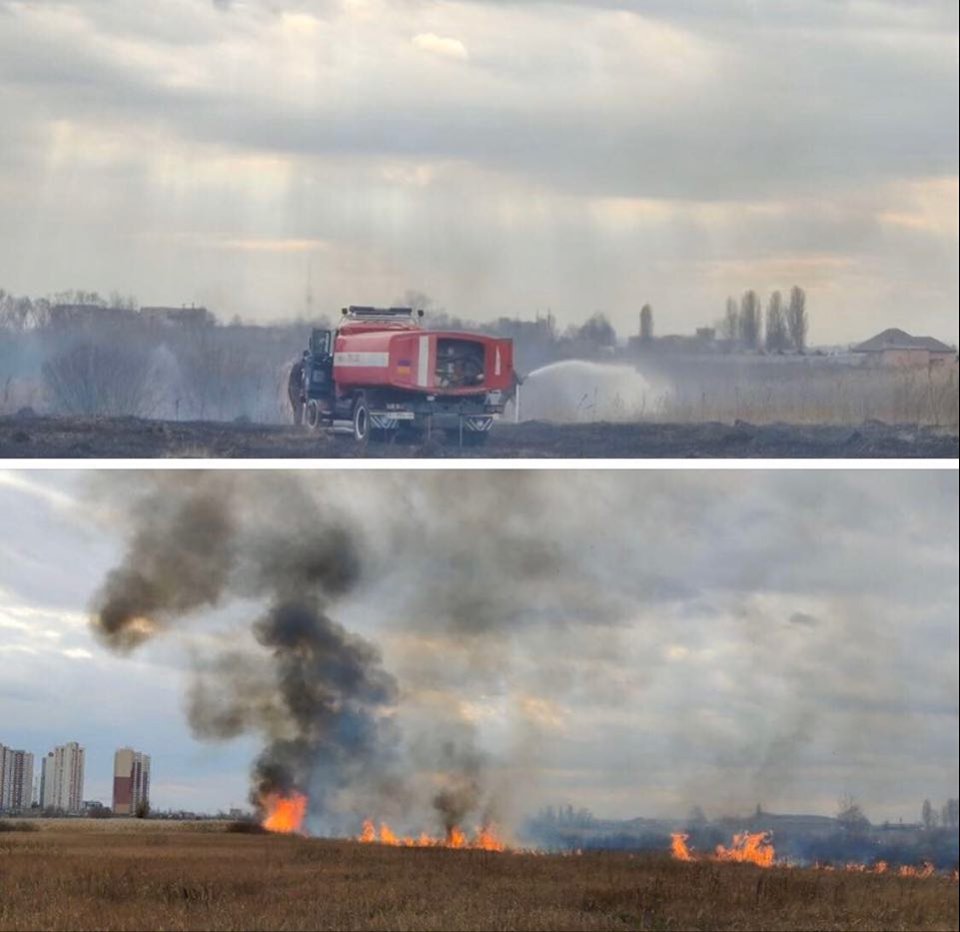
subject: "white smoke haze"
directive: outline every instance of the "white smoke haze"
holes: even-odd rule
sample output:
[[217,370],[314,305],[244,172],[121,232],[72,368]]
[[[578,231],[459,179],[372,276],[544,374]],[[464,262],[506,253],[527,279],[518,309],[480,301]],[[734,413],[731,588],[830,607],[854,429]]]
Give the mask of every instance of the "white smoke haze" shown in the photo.
[[[403,472],[351,470],[347,473],[244,471],[72,475],[32,474],[0,487],[0,506],[20,531],[15,551],[0,541],[0,683],[5,709],[39,729],[46,684],[56,682],[82,723],[97,715],[84,702],[115,710],[127,679],[132,693],[122,715],[149,740],[170,733],[180,691],[205,760],[236,760],[232,747],[251,749],[236,769],[308,784],[315,831],[350,833],[364,816],[383,817],[399,830],[443,829],[438,797],[470,827],[491,816],[511,831],[542,804],[571,802],[606,817],[681,816],[697,803],[711,816],[753,810],[835,812],[838,798],[853,792],[873,821],[915,817],[921,799],[952,796],[957,775],[957,490],[954,473],[833,471],[799,472]],[[75,615],[86,599],[111,625],[120,653],[107,652]],[[305,631],[313,647],[292,665],[281,639]],[[165,696],[163,721],[142,705],[144,695]],[[123,619],[152,620],[126,640]],[[50,557],[64,569],[55,581],[40,572]]]

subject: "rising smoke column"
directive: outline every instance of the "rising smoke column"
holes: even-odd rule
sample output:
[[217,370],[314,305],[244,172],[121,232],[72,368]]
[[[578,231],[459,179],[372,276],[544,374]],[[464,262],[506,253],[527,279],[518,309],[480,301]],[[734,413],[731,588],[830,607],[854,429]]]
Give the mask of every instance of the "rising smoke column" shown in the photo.
[[213,482],[206,474],[179,474],[174,479],[153,475],[148,481],[152,489],[131,504],[127,517],[132,527],[126,553],[121,565],[110,571],[94,600],[93,629],[108,646],[119,651],[129,651],[188,613],[217,604],[227,588],[237,555],[235,546],[237,531],[230,499],[232,482]]
[[[382,766],[389,754],[389,712],[397,701],[396,681],[382,668],[378,649],[330,619],[325,612],[329,598],[349,592],[361,575],[358,547],[351,533],[320,510],[292,476],[273,476],[252,486],[243,476],[208,474],[143,477],[148,487],[136,496],[126,515],[131,527],[127,550],[119,566],[113,569],[94,598],[92,624],[97,635],[111,648],[126,653],[161,631],[186,622],[194,612],[238,596],[265,599],[269,607],[250,627],[264,654],[232,649],[204,657],[187,700],[192,731],[200,738],[230,738],[245,733],[260,733],[266,742],[254,765],[251,799],[259,805],[266,796],[308,793],[314,811],[322,811],[329,793],[352,783],[374,759]],[[250,492],[269,490],[251,510]]]

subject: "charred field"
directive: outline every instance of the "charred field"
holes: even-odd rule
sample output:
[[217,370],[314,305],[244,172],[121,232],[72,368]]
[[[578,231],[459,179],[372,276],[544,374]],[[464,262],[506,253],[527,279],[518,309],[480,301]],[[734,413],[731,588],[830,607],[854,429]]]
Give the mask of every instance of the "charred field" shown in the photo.
[[441,438],[422,443],[369,443],[361,447],[347,438],[320,435],[290,426],[236,422],[151,420],[131,417],[93,418],[12,415],[0,417],[0,458],[357,458],[480,457],[503,458],[728,458],[888,458],[957,458],[960,447],[955,429],[871,421],[849,426],[775,423],[767,424],[707,422],[593,422],[564,424],[535,421],[496,424],[485,447],[466,449]]
[[6,930],[47,929],[280,929],[492,929],[570,930],[789,929],[957,929],[957,883],[942,877],[920,879],[733,864],[677,862],[667,855],[599,852],[576,856],[402,848],[287,836],[230,833],[222,823],[159,826],[147,821],[132,831],[125,825],[51,825],[38,832],[6,833],[0,841],[0,928]]

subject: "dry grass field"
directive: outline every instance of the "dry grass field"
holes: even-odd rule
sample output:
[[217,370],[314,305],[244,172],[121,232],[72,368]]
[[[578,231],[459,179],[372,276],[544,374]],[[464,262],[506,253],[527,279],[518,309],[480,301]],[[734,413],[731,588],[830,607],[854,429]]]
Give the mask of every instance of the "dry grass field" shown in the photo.
[[565,856],[399,848],[268,835],[234,834],[218,823],[178,824],[109,821],[98,823],[48,823],[40,831],[0,833],[0,930],[236,929],[491,930],[870,929],[897,930],[958,929],[957,885],[950,880],[822,873],[795,869],[760,869],[749,865],[675,862],[667,856],[612,853]]
[[704,364],[683,367],[672,373],[670,390],[644,399],[641,410],[626,408],[623,416],[674,423],[731,422],[742,419],[756,424],[785,423],[796,425],[853,425],[875,420],[895,424],[912,424],[956,430],[958,423],[958,378],[955,366],[937,370],[859,366],[835,366],[818,359],[793,360],[759,359],[739,367]]

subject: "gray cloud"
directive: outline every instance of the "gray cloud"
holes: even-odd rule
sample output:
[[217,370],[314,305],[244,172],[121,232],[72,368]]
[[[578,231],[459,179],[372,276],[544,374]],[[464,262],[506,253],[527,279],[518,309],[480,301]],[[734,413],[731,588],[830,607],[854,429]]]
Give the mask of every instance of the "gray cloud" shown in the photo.
[[[78,284],[138,293],[145,302],[204,300],[225,313],[287,314],[300,309],[308,255],[324,301],[385,300],[415,283],[455,311],[478,317],[551,307],[567,320],[599,308],[632,329],[638,285],[678,330],[718,316],[726,293],[805,284],[816,320],[815,340],[855,339],[893,322],[955,338],[957,132],[956,11],[947,4],[746,4],[470,3],[434,8],[421,5],[185,1],[141,15],[112,0],[95,4],[0,4],[0,98],[9,121],[0,156],[7,183],[0,186],[4,287],[36,294]],[[410,40],[431,33],[469,47],[469,61],[430,54]]]

